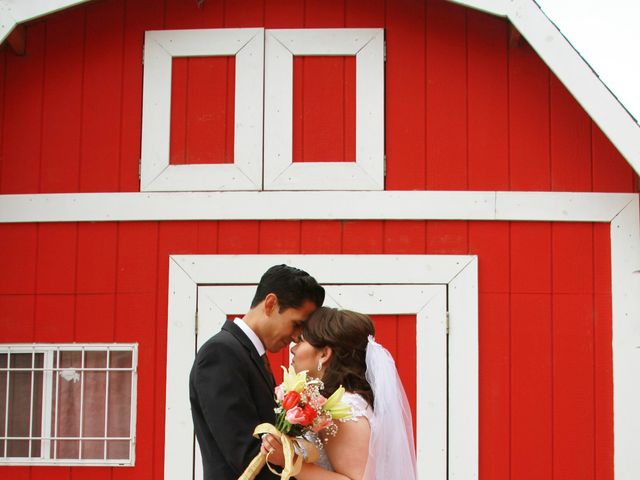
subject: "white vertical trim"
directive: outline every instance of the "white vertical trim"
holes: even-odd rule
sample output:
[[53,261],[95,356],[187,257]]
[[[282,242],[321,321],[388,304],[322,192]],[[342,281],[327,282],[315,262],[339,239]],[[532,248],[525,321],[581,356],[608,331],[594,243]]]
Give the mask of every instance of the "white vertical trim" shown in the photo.
[[640,471],[640,455],[638,455],[637,440],[640,436],[640,416],[637,409],[640,404],[640,390],[639,386],[640,372],[640,214],[638,197],[629,204],[612,220],[611,228],[612,311],[614,406],[614,466],[615,478],[623,480],[637,478]]
[[[193,360],[191,353],[195,345],[195,317],[197,301],[197,285],[181,267],[170,257],[169,264],[169,290],[167,340],[166,399],[165,416],[165,444],[164,479],[189,478],[184,475],[191,475],[193,458],[192,423],[188,403],[188,376]],[[166,445],[172,445],[171,452],[167,451]]]
[[[130,465],[134,466],[136,458],[137,430],[136,431],[137,409],[137,395],[138,361],[138,344],[134,343],[132,352],[131,391],[131,405],[135,408],[131,408],[130,427],[129,435],[130,439],[129,444],[129,453]],[[105,437],[107,432],[105,430]]]
[[417,374],[419,379],[417,383],[416,400],[416,439],[418,463],[418,474],[420,479],[447,479],[447,443],[440,440],[447,437],[448,423],[447,397],[450,388],[447,377],[447,346],[446,323],[447,296],[446,287],[441,286],[438,293],[417,313],[416,324],[416,348]]
[[[265,44],[265,126],[264,149],[264,190],[382,190],[384,186],[384,29],[287,29],[281,30],[267,30]],[[330,158],[325,162],[314,162],[294,163],[292,150],[293,59],[293,55],[352,55],[356,57],[356,162],[337,162]]]
[[[248,28],[244,29],[214,29],[147,31],[145,35],[141,171],[141,191],[240,190],[261,190],[262,183],[263,71],[264,28]],[[172,59],[179,56],[221,56],[236,55],[234,164],[196,165],[170,165],[170,130]]]
[[479,370],[478,363],[479,350],[478,339],[478,263],[476,257],[449,283],[449,412],[448,416],[449,428],[449,480],[478,480],[479,446],[478,374]]

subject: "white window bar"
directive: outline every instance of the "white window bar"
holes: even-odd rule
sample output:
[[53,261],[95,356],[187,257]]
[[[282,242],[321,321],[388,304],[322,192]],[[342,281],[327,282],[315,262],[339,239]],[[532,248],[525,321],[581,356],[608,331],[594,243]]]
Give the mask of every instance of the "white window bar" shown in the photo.
[[60,357],[60,351],[57,347],[55,352],[56,358],[56,364],[55,377],[56,381],[55,398],[55,403],[54,420],[55,424],[54,437],[56,438],[54,441],[54,454],[53,459],[56,460],[57,458],[57,452],[58,442],[57,438],[58,432],[59,403],[59,395],[60,397],[59,389],[60,383],[59,385]]
[[[107,351],[106,366],[107,367],[105,385],[105,410],[104,433],[105,437],[107,436],[108,428],[108,416],[109,394],[109,377],[110,355],[110,349],[111,348],[107,347]],[[105,441],[103,447],[103,459],[106,460],[107,458],[107,441]]]
[[[44,369],[43,376],[43,390],[42,411],[41,434],[42,436],[46,432],[51,432],[51,424],[52,410],[50,407],[53,401],[53,390],[52,386],[53,380],[53,363],[54,355],[52,351],[46,352],[43,359],[43,365]],[[41,455],[43,459],[51,459],[51,445],[50,438],[41,438]]]
[[83,444],[82,440],[83,430],[83,425],[84,411],[83,407],[84,399],[84,378],[85,356],[85,351],[83,346],[81,352],[81,360],[80,383],[80,398],[79,421],[79,436],[80,438],[78,448],[78,459],[81,460],[82,458]]
[[[51,464],[64,465],[133,465],[135,461],[135,424],[137,397],[137,344],[66,344],[60,345],[40,344],[0,345],[0,353],[7,353],[7,363],[5,367],[0,367],[0,371],[7,373],[5,399],[6,408],[4,421],[5,427],[3,456],[0,460],[0,464],[17,465]],[[60,385],[60,373],[68,368],[80,373],[80,390],[79,431],[77,436],[69,436],[59,435]],[[111,377],[111,372],[128,372],[130,384],[129,436],[109,436],[109,404]],[[104,372],[105,389],[104,394],[104,427],[103,436],[84,436],[85,401],[84,397],[85,377],[86,372]],[[8,435],[11,381],[10,376],[20,372],[30,372],[29,436]],[[77,458],[58,458],[58,442],[78,441],[78,451]],[[108,446],[114,442],[129,442],[128,458],[108,458]],[[28,457],[9,457],[8,443],[18,441],[28,442]],[[65,352],[79,352],[81,356],[80,368],[73,367],[74,362],[68,367],[61,368],[61,355]],[[106,352],[106,366],[94,367],[87,367],[87,352]],[[83,458],[87,450],[89,441],[103,442],[103,454],[101,458]],[[130,360],[129,367],[112,367],[112,352],[128,352]],[[11,357],[20,354],[31,354],[31,368],[11,365]],[[34,411],[40,398],[42,402],[41,420],[34,426]],[[34,447],[34,442],[40,442],[39,454]],[[34,435],[34,430],[39,426],[41,430],[39,435]],[[36,385],[40,391],[36,400],[35,396]],[[55,378],[55,399],[54,396],[54,376]],[[42,372],[38,379],[37,372]]]
[[33,443],[31,439],[33,435],[33,414],[34,392],[34,383],[35,371],[34,373],[35,365],[35,349],[31,353],[31,370],[30,377],[31,381],[30,394],[30,402],[29,425],[29,432],[28,453],[28,457],[31,458],[32,456],[32,443]]
[[[138,353],[137,348],[133,348],[131,355],[131,402],[132,406],[137,405],[137,390],[135,380],[137,377]],[[130,439],[129,444],[129,457],[132,464],[135,462],[135,448],[136,438],[135,434],[136,416],[136,409],[132,407],[130,411],[130,416],[129,435]]]
[[[5,413],[5,423],[4,434],[6,438],[8,435],[8,429],[9,407],[10,377],[10,372],[9,370],[11,358],[11,351],[10,346],[7,352],[7,367],[6,390]],[[5,437],[4,446],[4,451],[3,455],[6,459],[8,448],[8,441]]]

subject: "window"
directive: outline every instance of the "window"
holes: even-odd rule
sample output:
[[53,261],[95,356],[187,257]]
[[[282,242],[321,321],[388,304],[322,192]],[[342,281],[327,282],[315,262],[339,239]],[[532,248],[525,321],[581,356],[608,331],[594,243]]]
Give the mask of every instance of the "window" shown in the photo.
[[[308,190],[384,190],[384,29],[290,29],[234,28],[148,31],[145,35],[142,129],[140,171],[141,191]],[[170,161],[171,136],[172,62],[174,58],[230,56],[235,57],[234,138],[234,163],[172,165]],[[342,162],[330,157],[318,162],[293,162],[293,60],[294,56],[355,56],[356,71],[355,120],[355,161]]]
[[135,410],[137,367],[137,345],[131,344],[41,345],[0,345],[0,464],[55,464],[132,465],[134,461],[135,431]]

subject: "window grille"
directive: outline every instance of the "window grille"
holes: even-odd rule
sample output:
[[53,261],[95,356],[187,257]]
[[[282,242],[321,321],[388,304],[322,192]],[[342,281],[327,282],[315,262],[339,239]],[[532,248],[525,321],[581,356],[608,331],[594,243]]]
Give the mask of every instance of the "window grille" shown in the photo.
[[133,465],[135,458],[135,425],[137,370],[137,344],[76,344],[54,345],[43,344],[17,345],[0,345],[0,464],[46,464]]

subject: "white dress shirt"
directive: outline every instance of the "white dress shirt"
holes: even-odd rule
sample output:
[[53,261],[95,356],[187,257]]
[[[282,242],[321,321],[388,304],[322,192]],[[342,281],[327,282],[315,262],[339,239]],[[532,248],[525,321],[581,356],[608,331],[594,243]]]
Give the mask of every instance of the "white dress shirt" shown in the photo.
[[240,318],[235,318],[234,322],[247,336],[251,341],[254,346],[260,357],[266,353],[266,351],[261,341],[254,331]]

